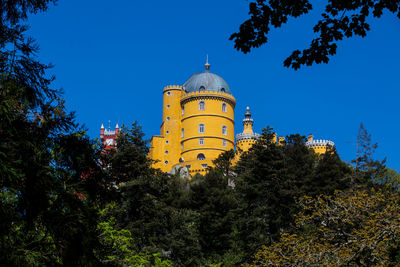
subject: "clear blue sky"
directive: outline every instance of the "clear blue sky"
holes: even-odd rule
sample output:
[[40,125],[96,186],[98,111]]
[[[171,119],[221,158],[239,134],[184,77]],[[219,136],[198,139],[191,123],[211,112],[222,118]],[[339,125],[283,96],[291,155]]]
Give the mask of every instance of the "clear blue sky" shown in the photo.
[[400,20],[391,14],[385,14],[381,20],[371,20],[372,29],[366,38],[357,38],[340,42],[337,55],[327,64],[306,67],[296,71],[283,67],[283,60],[295,49],[306,48],[313,36],[312,27],[319,18],[321,5],[326,1],[312,1],[317,5],[312,13],[299,19],[293,19],[281,29],[272,31],[269,43],[245,55],[235,50],[229,37],[248,16],[248,0],[161,1],[99,0],[59,0],[59,4],[45,13],[32,16],[29,21],[31,28],[30,33],[38,42],[41,48],[39,56],[42,62],[56,65],[51,72],[56,75],[55,87],[64,89],[68,109],[76,111],[78,122],[87,126],[91,137],[98,137],[101,124],[108,125],[108,119],[114,124],[129,124],[136,119],[142,126],[147,138],[158,134],[162,116],[162,90],[165,85],[182,84],[195,72],[203,71],[206,54],[210,56],[211,70],[225,79],[237,101],[235,117],[237,133],[242,131],[241,121],[247,105],[251,107],[257,133],[267,125],[274,127],[278,134],[283,136],[293,133],[308,134],[312,132],[317,139],[328,139],[335,142],[340,155],[346,161],[354,159],[356,150],[355,142],[359,125],[362,121],[378,146],[375,157],[379,159],[387,157],[389,167],[400,170],[400,144],[398,140],[400,131],[399,98]]

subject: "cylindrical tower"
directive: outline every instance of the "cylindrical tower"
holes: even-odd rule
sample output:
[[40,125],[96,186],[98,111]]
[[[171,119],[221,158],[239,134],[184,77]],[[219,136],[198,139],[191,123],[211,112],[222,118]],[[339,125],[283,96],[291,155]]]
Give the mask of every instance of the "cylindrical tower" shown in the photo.
[[161,165],[163,170],[171,170],[173,165],[179,162],[180,154],[180,146],[181,112],[180,101],[183,91],[181,86],[175,85],[171,85],[165,87],[163,91],[163,121],[161,127],[161,134],[164,138],[163,150],[158,153],[162,154],[158,157],[162,162],[158,165]]
[[182,97],[180,102],[182,118],[181,119],[181,160],[184,161],[184,165],[188,167],[190,172],[200,172],[205,171],[208,166],[213,166],[212,161],[215,159],[223,152],[234,148],[234,117],[235,99],[231,94],[227,83],[219,76],[208,71],[210,64],[206,63],[206,71],[192,75],[183,87],[186,93]]

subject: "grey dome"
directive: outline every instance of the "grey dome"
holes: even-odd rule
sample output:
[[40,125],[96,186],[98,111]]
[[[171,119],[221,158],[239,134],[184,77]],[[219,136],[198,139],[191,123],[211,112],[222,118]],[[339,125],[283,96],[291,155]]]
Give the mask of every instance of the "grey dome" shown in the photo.
[[209,91],[224,92],[230,94],[231,94],[229,87],[223,78],[216,74],[210,72],[206,70],[205,72],[202,72],[194,74],[184,83],[183,87],[186,92],[197,92],[201,90]]

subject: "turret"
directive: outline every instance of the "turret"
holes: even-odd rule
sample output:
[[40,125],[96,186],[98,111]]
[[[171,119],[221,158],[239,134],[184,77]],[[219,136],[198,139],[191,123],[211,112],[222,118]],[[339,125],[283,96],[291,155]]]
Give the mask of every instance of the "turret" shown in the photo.
[[104,126],[102,123],[100,131],[100,139],[102,140],[104,137]]
[[253,132],[253,124],[254,122],[252,118],[251,117],[251,113],[249,111],[249,107],[246,108],[245,118],[243,120],[243,133],[246,134],[252,134]]

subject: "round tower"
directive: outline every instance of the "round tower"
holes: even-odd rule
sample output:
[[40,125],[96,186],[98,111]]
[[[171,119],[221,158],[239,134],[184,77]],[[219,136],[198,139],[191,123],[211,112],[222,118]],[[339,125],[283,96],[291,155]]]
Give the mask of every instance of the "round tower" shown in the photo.
[[234,148],[234,116],[235,100],[230,91],[229,87],[223,78],[216,74],[210,72],[210,65],[207,60],[204,72],[193,74],[184,84],[182,89],[186,92],[182,96],[180,102],[182,116],[180,134],[181,132],[181,160],[191,173],[205,171],[208,166],[213,166],[212,161],[218,157],[220,153]]
[[242,122],[243,122],[243,132],[236,135],[236,147],[244,152],[250,149],[252,145],[256,142],[259,137],[259,134],[255,133],[254,134],[253,127],[254,122],[251,116],[251,114],[249,110],[249,106],[246,109],[245,117]]
[[159,144],[159,148],[162,147],[162,149],[159,149],[156,158],[161,161],[158,164],[164,167],[161,169],[170,170],[173,165],[179,162],[180,154],[180,128],[181,114],[180,99],[183,93],[182,86],[174,85],[169,85],[164,88],[163,93],[163,118],[161,128],[161,134],[164,138],[163,143]]

